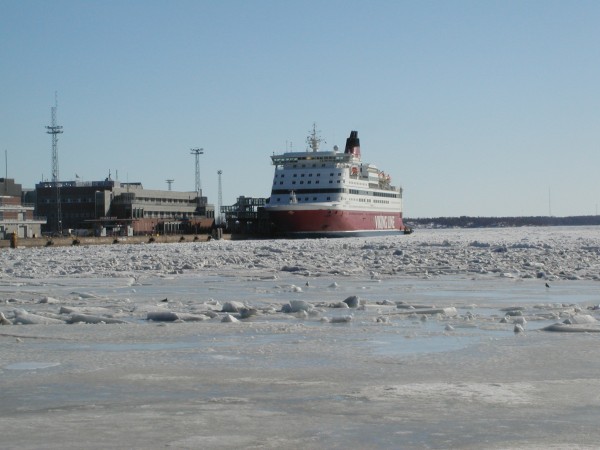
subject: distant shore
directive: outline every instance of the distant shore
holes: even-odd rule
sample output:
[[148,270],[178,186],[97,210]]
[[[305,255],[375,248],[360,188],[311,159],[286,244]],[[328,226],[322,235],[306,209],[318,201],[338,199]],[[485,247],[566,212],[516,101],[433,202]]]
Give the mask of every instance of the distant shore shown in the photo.
[[404,222],[413,228],[484,228],[507,227],[530,226],[587,226],[600,225],[600,215],[588,215],[586,216],[567,216],[563,217],[545,216],[527,216],[505,217],[475,217],[471,216],[449,217],[417,218],[405,218]]

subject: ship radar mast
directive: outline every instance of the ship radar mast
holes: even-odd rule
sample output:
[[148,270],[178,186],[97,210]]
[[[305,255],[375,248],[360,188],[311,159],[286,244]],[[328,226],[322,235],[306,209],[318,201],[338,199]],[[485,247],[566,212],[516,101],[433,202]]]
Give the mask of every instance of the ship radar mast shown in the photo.
[[317,131],[316,127],[316,123],[313,123],[313,128],[311,132],[307,138],[306,139],[308,146],[313,152],[317,152],[320,144],[322,143],[326,143],[326,141],[319,136],[320,131]]

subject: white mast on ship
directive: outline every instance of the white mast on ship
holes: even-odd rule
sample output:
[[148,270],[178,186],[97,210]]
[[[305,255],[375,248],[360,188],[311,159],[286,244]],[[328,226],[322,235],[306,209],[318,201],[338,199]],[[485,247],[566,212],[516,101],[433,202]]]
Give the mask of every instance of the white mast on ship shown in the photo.
[[322,143],[326,143],[326,141],[321,138],[320,139],[319,133],[316,129],[316,123],[313,123],[313,128],[311,134],[307,137],[306,141],[309,147],[313,152],[317,152],[320,144]]

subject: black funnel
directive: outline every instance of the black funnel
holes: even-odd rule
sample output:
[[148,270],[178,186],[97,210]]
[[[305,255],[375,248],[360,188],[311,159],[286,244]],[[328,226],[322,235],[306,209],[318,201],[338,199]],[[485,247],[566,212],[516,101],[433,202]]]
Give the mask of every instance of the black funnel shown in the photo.
[[351,131],[350,135],[347,139],[344,153],[348,154],[353,154],[356,156],[360,156],[360,141],[358,137],[358,131]]

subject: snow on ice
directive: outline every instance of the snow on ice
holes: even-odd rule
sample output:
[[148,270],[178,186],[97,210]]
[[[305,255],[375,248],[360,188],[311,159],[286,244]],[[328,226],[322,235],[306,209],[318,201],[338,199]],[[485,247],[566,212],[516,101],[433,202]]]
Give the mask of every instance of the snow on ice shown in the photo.
[[596,227],[418,230],[413,235],[343,239],[226,241],[195,243],[57,247],[7,249],[0,252],[0,362],[3,438],[7,447],[42,448],[527,448],[593,448],[598,441],[599,398],[587,394],[600,388],[597,373],[600,302],[600,230]]

